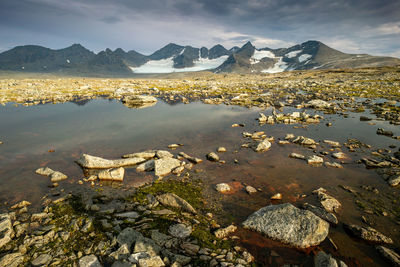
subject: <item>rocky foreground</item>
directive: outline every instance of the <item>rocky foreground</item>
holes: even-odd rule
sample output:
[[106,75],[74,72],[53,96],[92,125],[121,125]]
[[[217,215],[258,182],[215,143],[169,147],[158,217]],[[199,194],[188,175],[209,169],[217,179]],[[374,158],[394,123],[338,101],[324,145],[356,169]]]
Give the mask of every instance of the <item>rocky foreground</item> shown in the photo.
[[[400,257],[396,251],[398,245],[389,237],[381,233],[364,217],[366,227],[340,221],[341,203],[324,188],[316,188],[311,194],[318,205],[306,203],[300,206],[287,203],[262,207],[249,216],[240,226],[228,225],[221,227],[213,217],[198,181],[179,176],[204,160],[181,152],[176,154],[163,150],[150,150],[124,155],[119,159],[106,159],[84,153],[76,162],[83,168],[86,177],[80,184],[88,183],[79,190],[57,198],[45,196],[41,213],[34,213],[29,209],[30,203],[25,201],[13,205],[10,211],[0,215],[0,266],[238,266],[254,265],[254,257],[245,249],[237,245],[236,227],[245,228],[292,247],[302,249],[319,246],[326,238],[335,245],[328,237],[330,227],[342,225],[347,234],[359,241],[370,244],[394,266],[400,266]],[[324,117],[320,115],[310,115],[306,109],[313,109],[328,114],[339,114],[346,117],[349,112],[361,112],[368,109],[378,118],[400,126],[400,89],[399,68],[381,68],[354,70],[294,72],[271,75],[228,75],[198,74],[179,79],[83,79],[75,78],[40,80],[30,79],[0,80],[0,104],[12,102],[25,105],[85,100],[101,97],[120,100],[129,108],[144,108],[155,104],[158,97],[172,103],[179,102],[201,101],[207,104],[222,104],[264,108],[275,107],[271,115],[260,114],[257,119],[260,126],[267,124],[295,124],[304,125],[320,123]],[[299,146],[303,152],[288,154],[288,160],[300,160],[315,167],[343,168],[351,153],[361,152],[368,155],[358,159],[359,163],[378,171],[389,187],[398,187],[400,183],[400,152],[381,149],[370,151],[371,147],[353,138],[342,144],[332,139],[319,143],[308,137],[289,134],[279,137],[267,136],[263,131],[251,132],[242,131],[242,148],[250,148],[256,153],[268,153],[273,144]],[[104,187],[94,187],[99,180],[123,181],[126,166],[135,166],[137,171],[154,173],[156,183],[139,188],[123,190]],[[361,190],[376,193],[375,189],[367,186],[357,189],[342,185],[365,213],[388,216],[397,222],[400,214],[396,207],[387,211],[365,197]],[[314,256],[314,266],[347,266],[342,260],[318,249]],[[49,177],[53,186],[68,178],[64,173],[47,167],[36,169],[37,174]],[[225,164],[220,155],[227,150],[220,146],[216,151],[208,153],[204,158],[216,164]],[[380,127],[375,134],[386,136],[394,141],[400,138]],[[232,191],[230,184],[222,183],[214,187],[222,194]],[[305,110],[286,114],[278,110],[283,107],[292,107]],[[250,194],[258,193],[258,189],[246,184],[244,190]],[[270,199],[281,200],[283,194],[277,193]],[[181,144],[171,144],[170,149],[178,148]],[[359,117],[363,121],[370,121],[371,117]],[[160,181],[172,173],[174,178]],[[242,123],[231,127],[245,127]],[[375,100],[384,96],[383,102]]]

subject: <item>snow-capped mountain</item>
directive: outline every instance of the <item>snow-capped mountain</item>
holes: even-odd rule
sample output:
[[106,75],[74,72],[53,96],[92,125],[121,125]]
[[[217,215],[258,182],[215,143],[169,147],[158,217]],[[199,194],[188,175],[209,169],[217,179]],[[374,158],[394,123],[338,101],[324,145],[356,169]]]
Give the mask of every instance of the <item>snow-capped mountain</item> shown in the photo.
[[318,41],[309,41],[287,48],[272,49],[268,48],[257,49],[249,41],[241,47],[233,47],[228,50],[220,44],[209,49],[205,47],[197,48],[190,46],[182,46],[171,43],[147,56],[133,50],[126,52],[120,48],[113,50],[107,49],[96,54],[77,44],[64,49],[54,50],[39,46],[19,46],[0,54],[0,70],[7,70],[25,72],[37,72],[62,73],[76,75],[100,76],[105,75],[117,75],[130,76],[135,74],[156,73],[190,72],[206,70],[216,72],[259,73],[275,73],[284,71],[297,70],[341,68],[350,68],[400,65],[400,59],[388,57],[379,57],[362,54],[347,54],[331,48]]

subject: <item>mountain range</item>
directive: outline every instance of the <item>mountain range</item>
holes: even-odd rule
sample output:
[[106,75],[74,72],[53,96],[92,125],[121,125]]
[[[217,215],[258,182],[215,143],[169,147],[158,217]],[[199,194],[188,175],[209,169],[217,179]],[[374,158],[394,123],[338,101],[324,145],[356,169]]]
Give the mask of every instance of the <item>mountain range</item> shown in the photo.
[[224,72],[247,73],[272,73],[294,70],[349,68],[389,66],[400,65],[400,59],[391,57],[383,57],[364,54],[347,54],[334,49],[318,41],[309,41],[287,48],[272,49],[268,48],[257,49],[250,41],[240,47],[234,47],[229,50],[218,44],[209,49],[205,47],[197,48],[190,46],[182,46],[171,43],[147,56],[132,50],[127,52],[120,48],[113,50],[107,49],[96,54],[79,44],[75,44],[67,48],[56,50],[34,45],[18,46],[10,50],[0,53],[0,70],[27,72],[55,73],[71,75],[85,75],[89,76],[116,75],[128,76],[136,74],[184,72],[208,70],[219,73]]

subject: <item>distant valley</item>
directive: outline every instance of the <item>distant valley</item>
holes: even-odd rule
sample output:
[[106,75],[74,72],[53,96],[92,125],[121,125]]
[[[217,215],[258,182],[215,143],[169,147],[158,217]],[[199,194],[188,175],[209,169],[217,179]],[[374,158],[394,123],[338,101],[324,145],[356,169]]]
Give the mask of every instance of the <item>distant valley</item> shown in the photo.
[[218,73],[274,73],[293,70],[375,67],[400,65],[400,58],[374,56],[363,54],[347,54],[334,49],[318,41],[308,41],[301,44],[286,48],[273,49],[267,48],[258,49],[252,43],[248,42],[241,47],[234,47],[228,50],[221,45],[216,45],[209,49],[204,47],[200,48],[189,46],[182,46],[171,43],[147,56],[132,50],[127,52],[120,48],[113,50],[107,49],[96,54],[79,44],[75,44],[67,48],[56,50],[34,45],[19,46],[0,54],[0,70],[33,73],[52,73],[69,75],[90,76],[112,75],[123,76],[132,76],[136,74],[148,74],[181,72],[210,71]]

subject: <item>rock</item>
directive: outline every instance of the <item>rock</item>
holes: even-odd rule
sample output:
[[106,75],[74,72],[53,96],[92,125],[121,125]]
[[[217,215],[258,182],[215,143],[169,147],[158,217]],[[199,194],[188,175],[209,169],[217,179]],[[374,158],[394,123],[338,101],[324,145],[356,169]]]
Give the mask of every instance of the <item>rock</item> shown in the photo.
[[322,109],[327,108],[331,106],[331,104],[330,104],[325,101],[319,99],[316,99],[309,101],[307,104],[308,107],[316,108],[320,108]]
[[400,255],[395,252],[392,250],[388,248],[381,246],[377,246],[376,249],[380,252],[382,256],[389,260],[393,265],[391,266],[400,266]]
[[152,96],[138,95],[129,95],[131,96],[126,96],[122,99],[122,103],[126,106],[130,108],[137,108],[137,109],[149,107],[153,106],[157,103],[157,99],[156,98]]
[[154,256],[149,258],[139,259],[139,267],[161,267],[165,266],[164,262],[162,260],[159,256]]
[[167,146],[169,147],[167,148],[174,149],[175,149],[181,146],[180,144],[171,144]]
[[167,158],[173,158],[174,156],[173,154],[168,151],[164,150],[157,150],[156,153],[156,157],[160,158],[158,159]]
[[140,157],[136,157],[121,159],[110,160],[101,158],[100,157],[92,156],[87,154],[83,154],[80,159],[76,161],[81,167],[85,168],[106,169],[115,168],[134,165],[144,162],[146,159]]
[[191,226],[188,226],[184,224],[176,224],[171,226],[170,225],[168,232],[173,236],[179,238],[185,238],[191,235],[192,230]]
[[313,139],[302,136],[299,136],[297,137],[291,142],[307,146],[313,145],[317,144],[316,143]]
[[330,145],[332,147],[339,147],[341,146],[339,142],[328,140],[324,140],[323,142]]
[[323,158],[320,157],[315,155],[313,155],[308,157],[307,158],[307,163],[310,164],[319,164],[323,163]]
[[292,153],[289,155],[290,158],[303,159],[304,161],[305,157],[306,156],[296,153]]
[[0,266],[9,267],[14,267],[23,266],[22,264],[24,260],[24,256],[21,253],[17,252],[16,253],[12,253],[4,255],[0,260]]
[[281,193],[277,193],[273,195],[273,197],[272,195],[270,199],[273,200],[281,200],[282,198],[282,194]]
[[159,232],[159,230],[151,230],[151,239],[155,241],[156,243],[157,244],[162,247],[165,246],[165,243],[172,238],[172,237]]
[[132,263],[124,261],[116,261],[110,266],[113,267],[133,267],[136,266],[132,264]]
[[330,254],[326,254],[325,252],[321,251],[317,253],[314,258],[314,266],[317,267],[338,267],[338,265],[336,261]]
[[216,185],[216,190],[221,193],[225,193],[230,191],[231,189],[229,185],[225,183],[221,183]]
[[258,120],[260,124],[263,124],[267,122],[267,118],[263,113],[259,113],[260,117],[256,120]]
[[333,152],[332,157],[339,159],[345,159],[347,157],[346,154],[345,154],[342,152],[336,152],[338,153],[334,153]]
[[14,234],[11,218],[10,214],[4,213],[0,215],[0,249],[11,241]]
[[131,211],[129,212],[121,213],[114,215],[118,218],[128,218],[135,219],[141,216],[135,211]]
[[335,162],[330,163],[332,162],[325,162],[325,164],[324,162],[325,166],[329,167],[338,168],[342,168],[344,167],[340,164]]
[[164,157],[166,158],[163,158],[155,160],[155,175],[159,177],[162,177],[170,173],[171,173],[172,170],[181,165],[181,161],[180,160],[168,157]]
[[187,201],[172,193],[165,193],[167,194],[160,195],[156,197],[157,199],[162,205],[172,207],[181,209],[195,214],[197,213],[196,211]]
[[250,229],[264,234],[268,237],[299,248],[305,248],[319,244],[327,237],[329,230],[329,224],[311,212],[306,210],[300,210],[289,203],[286,204],[272,205],[262,208],[249,216],[243,224],[244,228]]
[[313,191],[314,194],[317,194],[321,204],[324,209],[329,212],[337,212],[340,207],[341,207],[341,203],[338,200],[327,194],[326,195],[326,191],[324,188],[320,188],[318,189]]
[[157,256],[159,253],[161,249],[152,239],[146,238],[144,238],[146,237],[138,239],[135,243],[134,249],[134,253],[142,252],[146,252],[147,253],[151,256]]
[[104,180],[117,181],[122,182],[124,178],[125,169],[121,167],[119,168],[109,169],[100,171],[98,174],[98,177],[100,181]]
[[102,266],[95,255],[89,255],[82,257],[79,261],[79,266],[82,267],[102,267]]
[[42,254],[40,255],[32,261],[31,262],[32,265],[34,266],[38,266],[47,265],[51,262],[52,258],[52,256],[48,254]]
[[390,186],[394,187],[400,184],[400,175],[396,175],[391,177],[387,180],[387,181]]
[[129,227],[128,227],[121,231],[117,237],[117,241],[119,245],[127,244],[129,248],[136,240],[143,238],[143,235],[135,230]]
[[260,152],[269,150],[271,146],[271,142],[270,144],[269,140],[265,139],[264,140],[258,143],[257,143],[253,146],[253,150],[257,152]]
[[40,168],[36,170],[36,173],[40,175],[46,176],[51,178],[51,182],[56,182],[64,180],[68,178],[66,175],[58,171],[55,171],[50,168],[46,167],[42,168]]
[[206,157],[209,161],[213,161],[215,162],[219,161],[219,157],[215,152],[211,152],[207,154]]
[[247,185],[245,188],[245,189],[248,194],[252,194],[257,192],[257,191],[254,187]]
[[134,253],[130,255],[128,259],[131,263],[136,264],[138,264],[140,259],[150,258],[150,255],[148,253],[144,252],[137,252],[139,253]]
[[376,132],[376,134],[381,135],[389,136],[392,137],[394,135],[392,131],[388,131],[381,128],[378,128]]
[[360,116],[359,120],[362,121],[370,121],[373,119],[365,116]]
[[187,254],[192,255],[196,255],[200,249],[200,246],[187,242],[185,242],[181,244],[181,247]]
[[124,158],[137,158],[150,159],[155,157],[156,153],[154,150],[149,150],[147,151],[140,152],[129,154],[128,154],[121,156]]
[[226,237],[230,234],[236,231],[237,229],[237,227],[233,225],[231,225],[225,228],[222,228],[215,231],[214,234],[216,237],[221,239]]
[[155,166],[155,161],[152,159],[140,164],[140,165],[137,166],[136,170],[139,171],[143,172],[144,171],[150,171],[154,170]]
[[290,140],[295,138],[295,135],[293,134],[286,134],[285,136],[285,140]]
[[11,209],[20,209],[28,206],[32,204],[31,203],[27,201],[24,200],[12,206]]
[[369,241],[377,243],[383,243],[392,244],[393,242],[391,238],[387,237],[373,228],[369,227],[363,227],[351,224],[344,224],[344,228],[356,236],[367,241]]
[[197,164],[202,162],[203,161],[202,159],[190,156],[183,152],[179,152],[179,154],[178,155],[184,158],[193,163]]
[[222,152],[226,152],[227,151],[225,147],[218,147],[217,152],[222,153]]
[[313,205],[306,203],[304,203],[302,207],[310,211],[322,219],[335,225],[339,224],[338,223],[338,220],[336,216],[335,215]]

